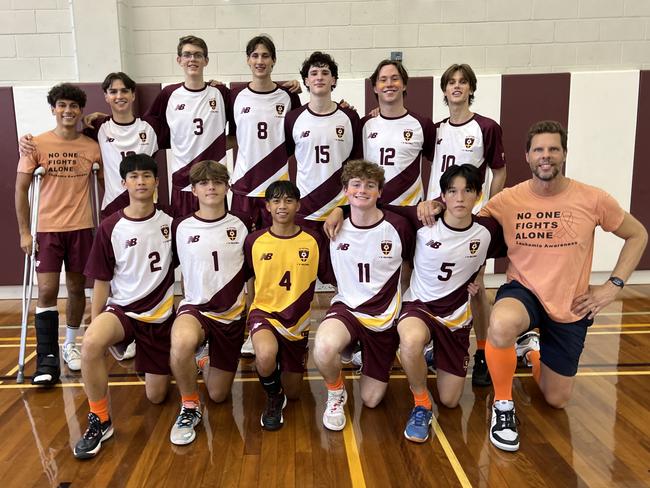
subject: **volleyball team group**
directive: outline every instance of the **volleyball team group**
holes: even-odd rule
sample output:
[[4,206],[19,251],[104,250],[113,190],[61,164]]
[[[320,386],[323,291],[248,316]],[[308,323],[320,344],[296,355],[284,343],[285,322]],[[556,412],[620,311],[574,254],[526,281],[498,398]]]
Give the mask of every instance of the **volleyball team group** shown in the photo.
[[[454,64],[442,74],[440,88],[450,116],[437,124],[405,107],[409,74],[399,61],[381,60],[370,79],[379,107],[361,119],[352,106],[332,99],[339,71],[332,56],[316,50],[301,64],[299,81],[281,83],[271,80],[277,50],[268,35],[255,36],[248,42],[245,58],[252,80],[231,89],[203,77],[209,60],[207,44],[192,34],[179,39],[176,60],[184,72],[184,82],[165,86],[142,117],[135,116],[136,83],[123,72],[110,73],[101,85],[111,114],[83,114],[87,94],[69,82],[54,86],[47,95],[57,128],[37,136],[23,135],[16,182],[16,208],[22,249],[29,254],[35,245],[38,294],[35,321],[37,352],[33,384],[50,387],[60,381],[60,351],[69,370],[80,370],[89,404],[88,427],[72,451],[78,459],[94,457],[114,432],[108,396],[108,351],[120,360],[135,356],[135,370],[144,373],[146,398],[157,405],[167,398],[172,374],[181,396],[180,411],[170,430],[170,442],[181,446],[195,441],[207,399],[200,396],[196,377],[201,372],[210,401],[223,402],[230,394],[241,352],[249,347],[267,401],[260,418],[261,428],[272,431],[283,427],[286,402],[300,397],[307,354],[311,354],[328,390],[321,422],[332,432],[345,429],[347,392],[341,369],[350,362],[360,369],[359,390],[364,407],[375,408],[384,398],[396,356],[406,373],[414,404],[403,430],[407,440],[423,444],[430,436],[434,399],[427,383],[428,370],[435,371],[437,402],[448,409],[459,405],[470,361],[470,330],[477,336],[472,373],[473,386],[494,388],[489,438],[499,450],[517,451],[520,443],[511,385],[517,366],[529,367],[547,403],[561,409],[569,402],[587,331],[597,313],[616,298],[642,257],[647,241],[646,228],[604,191],[564,176],[568,133],[560,123],[548,120],[532,124],[522,147],[532,178],[508,188],[501,127],[493,120],[470,111],[478,81],[470,65]],[[595,231],[598,226],[625,240],[615,266],[606,282],[589,286]],[[308,341],[311,308],[317,281],[334,285],[336,290],[309,352]],[[486,295],[483,280],[486,259],[508,256],[507,283],[499,288],[493,305]],[[171,149],[171,207],[158,202],[159,165],[153,157],[159,149]],[[99,163],[104,190],[100,224],[94,229],[90,189],[93,163]],[[30,188],[36,168],[44,167],[35,243],[30,230]],[[57,298],[63,263],[67,292],[65,341],[60,349]],[[86,279],[94,280],[90,324],[77,345],[84,309]],[[177,266],[182,274],[183,299],[175,307],[173,291]],[[237,151],[231,174],[223,163],[228,149]],[[432,160],[426,195],[420,172]],[[300,105],[301,85],[306,88],[310,102]],[[289,172],[288,158],[295,158],[295,171]]]

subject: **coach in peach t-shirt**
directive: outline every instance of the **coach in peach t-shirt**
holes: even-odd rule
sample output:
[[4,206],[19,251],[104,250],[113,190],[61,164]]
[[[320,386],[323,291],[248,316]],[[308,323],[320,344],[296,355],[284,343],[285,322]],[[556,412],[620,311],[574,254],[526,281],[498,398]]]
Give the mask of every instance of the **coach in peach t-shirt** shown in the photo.
[[[517,451],[519,443],[512,392],[512,383],[518,356],[533,369],[533,376],[548,403],[557,408],[563,408],[570,398],[587,330],[596,314],[613,301],[639,262],[647,242],[647,232],[641,223],[627,212],[605,191],[565,177],[562,172],[567,153],[567,132],[557,121],[541,121],[529,128],[525,158],[532,172],[532,178],[511,188],[507,188],[491,199],[480,214],[494,217],[501,224],[508,249],[507,283],[499,289],[490,319],[486,356],[495,391],[490,437],[491,442],[502,450]],[[611,276],[603,285],[589,286],[594,244],[594,231],[597,226],[622,238],[625,242]],[[540,333],[533,332],[531,328],[539,328]]]

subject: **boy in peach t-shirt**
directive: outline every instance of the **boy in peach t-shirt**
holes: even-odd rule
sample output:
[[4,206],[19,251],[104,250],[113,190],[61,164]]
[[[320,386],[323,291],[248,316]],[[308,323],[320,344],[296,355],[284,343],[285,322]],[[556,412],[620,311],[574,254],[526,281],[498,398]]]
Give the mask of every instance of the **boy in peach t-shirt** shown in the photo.
[[[533,125],[528,132],[526,159],[532,172],[532,178],[511,188],[507,188],[491,199],[480,214],[493,217],[501,224],[508,249],[507,283],[498,290],[490,319],[486,349],[486,357],[495,390],[490,436],[491,442],[501,450],[518,451],[519,443],[512,392],[512,381],[519,355],[532,366],[534,378],[548,403],[557,408],[564,408],[570,397],[587,330],[596,314],[613,301],[638,263],[647,243],[647,232],[640,222],[622,209],[612,197],[602,190],[565,177],[562,172],[567,152],[567,133],[557,121],[542,121]],[[597,226],[626,240],[610,278],[603,285],[589,286],[594,244],[594,231]],[[530,330],[534,327],[540,328],[540,335]]]
[[66,316],[68,323],[63,351],[64,359],[70,370],[80,370],[80,354],[75,344],[75,339],[80,326],[85,305],[83,270],[92,245],[92,232],[93,224],[90,200],[89,180],[94,162],[102,162],[98,144],[77,131],[77,124],[81,118],[87,95],[76,86],[66,83],[57,85],[50,90],[47,98],[57,122],[56,128],[34,138],[36,149],[30,154],[21,157],[18,164],[15,194],[15,204],[20,236],[20,246],[29,255],[33,244],[30,229],[30,215],[28,194],[34,170],[41,165],[45,169],[38,213],[36,268],[38,283],[38,299],[36,311],[37,362],[32,384],[49,386],[57,382],[60,374],[58,346],[58,334],[59,318],[56,304],[61,266],[65,262],[68,299]]

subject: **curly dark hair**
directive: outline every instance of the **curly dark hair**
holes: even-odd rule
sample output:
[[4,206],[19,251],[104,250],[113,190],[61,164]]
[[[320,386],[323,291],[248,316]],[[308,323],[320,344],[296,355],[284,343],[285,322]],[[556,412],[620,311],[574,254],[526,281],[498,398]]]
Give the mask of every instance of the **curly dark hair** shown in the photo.
[[47,100],[50,106],[54,107],[58,100],[70,100],[76,102],[82,108],[84,108],[87,100],[86,93],[78,87],[69,83],[63,83],[56,85],[50,89],[47,96]]

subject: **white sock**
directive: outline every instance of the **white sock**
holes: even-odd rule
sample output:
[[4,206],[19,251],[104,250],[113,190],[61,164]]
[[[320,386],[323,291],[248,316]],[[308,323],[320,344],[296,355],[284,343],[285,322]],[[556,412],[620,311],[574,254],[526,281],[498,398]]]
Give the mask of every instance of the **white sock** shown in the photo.
[[66,329],[66,336],[64,344],[64,346],[68,344],[69,343],[75,343],[76,339],[77,336],[80,331],[80,326],[76,327],[73,327],[67,324]]

